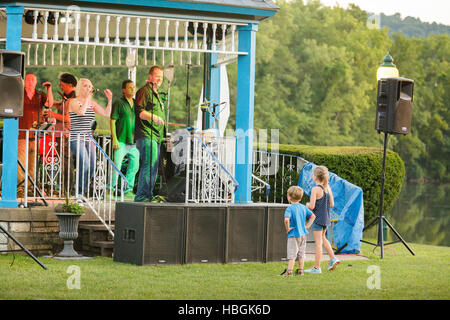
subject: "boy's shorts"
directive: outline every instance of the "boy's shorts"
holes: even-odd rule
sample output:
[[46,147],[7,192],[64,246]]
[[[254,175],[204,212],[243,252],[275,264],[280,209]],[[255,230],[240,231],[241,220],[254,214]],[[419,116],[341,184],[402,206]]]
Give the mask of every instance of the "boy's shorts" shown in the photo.
[[306,234],[305,236],[297,237],[289,237],[287,243],[287,258],[288,260],[305,259],[306,257],[306,245],[307,241],[306,238]]

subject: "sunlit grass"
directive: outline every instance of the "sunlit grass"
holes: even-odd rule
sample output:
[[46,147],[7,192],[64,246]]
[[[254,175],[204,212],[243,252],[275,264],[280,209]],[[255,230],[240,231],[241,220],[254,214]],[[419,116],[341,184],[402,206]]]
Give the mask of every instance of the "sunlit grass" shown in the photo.
[[[49,270],[44,270],[29,257],[16,254],[0,255],[0,299],[106,299],[221,300],[280,300],[311,299],[449,299],[450,248],[415,244],[410,244],[417,255],[412,256],[401,243],[386,247],[384,260],[379,258],[379,250],[364,244],[361,251],[368,256],[369,260],[344,260],[335,271],[325,272],[320,275],[310,275],[285,278],[279,275],[286,266],[284,263],[206,264],[172,265],[168,266],[138,266],[114,262],[111,258],[97,257],[91,260],[77,261],[63,261],[39,257]],[[370,283],[374,273],[368,273],[368,266],[378,266],[380,271],[380,289],[369,289],[366,283]],[[74,273],[68,273],[70,266],[76,266],[80,272],[79,289],[69,289]],[[322,269],[326,270],[327,261],[323,261]],[[312,262],[307,262],[306,267],[312,266]]]

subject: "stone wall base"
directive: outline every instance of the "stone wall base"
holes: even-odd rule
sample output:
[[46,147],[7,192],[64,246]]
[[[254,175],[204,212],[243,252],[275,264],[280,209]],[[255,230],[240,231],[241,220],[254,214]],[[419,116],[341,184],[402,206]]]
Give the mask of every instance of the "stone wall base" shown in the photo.
[[[61,251],[63,247],[63,240],[59,238],[59,225],[57,217],[55,216],[53,207],[32,207],[28,208],[0,208],[0,225],[11,234],[26,248],[36,256],[49,255],[54,255]],[[4,253],[14,252],[26,254],[16,243],[0,230],[0,254]],[[98,221],[97,217],[92,212],[88,211],[81,217],[80,222]]]

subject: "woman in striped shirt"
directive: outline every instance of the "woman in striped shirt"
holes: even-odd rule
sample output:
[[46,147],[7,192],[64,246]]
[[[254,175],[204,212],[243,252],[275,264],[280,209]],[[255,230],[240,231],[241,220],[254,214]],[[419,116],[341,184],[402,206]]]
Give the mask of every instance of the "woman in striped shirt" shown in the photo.
[[71,125],[70,135],[69,139],[71,152],[75,155],[76,165],[78,171],[75,186],[78,186],[77,197],[83,195],[88,189],[89,182],[95,171],[95,144],[88,135],[92,131],[91,127],[96,113],[104,117],[110,117],[112,106],[112,94],[109,89],[105,89],[104,92],[108,100],[107,108],[102,107],[91,98],[94,92],[92,84],[90,80],[82,77],[78,82],[75,91],[76,97],[68,100],[70,121]]

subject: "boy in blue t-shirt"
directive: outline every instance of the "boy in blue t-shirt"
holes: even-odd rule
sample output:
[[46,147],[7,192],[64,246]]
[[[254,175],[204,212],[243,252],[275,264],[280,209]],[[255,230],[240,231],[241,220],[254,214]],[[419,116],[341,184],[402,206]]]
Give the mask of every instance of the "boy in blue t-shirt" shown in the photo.
[[[296,274],[303,275],[304,262],[306,255],[306,236],[309,232],[305,229],[309,229],[315,219],[315,215],[304,205],[300,203],[303,195],[303,189],[298,186],[291,186],[287,192],[287,197],[288,201],[291,205],[285,210],[284,221],[287,235],[288,233],[287,248],[288,268],[281,274],[284,275],[291,276],[296,259],[298,259],[299,265],[299,269],[297,269]],[[307,224],[305,224],[307,219],[309,219]]]

